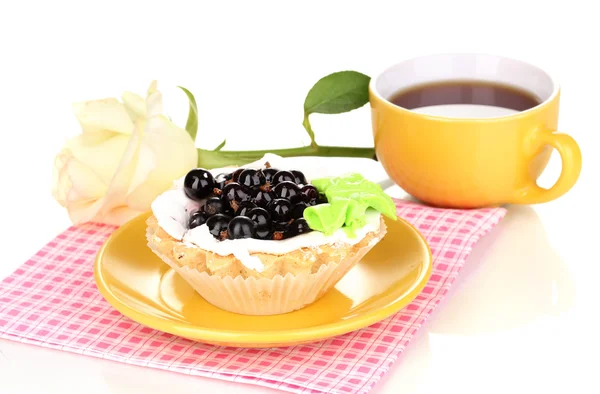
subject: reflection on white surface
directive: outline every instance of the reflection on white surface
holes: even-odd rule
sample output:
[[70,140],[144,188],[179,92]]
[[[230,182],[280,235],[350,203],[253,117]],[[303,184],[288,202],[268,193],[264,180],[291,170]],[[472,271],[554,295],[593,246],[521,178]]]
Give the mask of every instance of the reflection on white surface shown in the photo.
[[[394,376],[388,376],[373,390],[373,394],[383,394],[390,386],[402,392],[423,392],[425,387],[434,392],[441,387],[461,387],[469,379],[471,387],[489,383],[490,379],[498,378],[495,364],[484,358],[493,352],[499,360],[510,361],[510,367],[502,363],[505,372],[515,376],[515,370],[527,371],[528,382],[540,382],[535,377],[547,376],[548,370],[563,365],[550,357],[539,360],[539,353],[551,350],[563,355],[577,352],[577,346],[558,339],[557,332],[563,333],[564,320],[560,316],[569,312],[575,302],[575,286],[567,267],[548,242],[544,229],[534,209],[529,206],[507,206],[507,215],[494,229],[476,244],[460,275],[447,295],[407,348],[394,368]],[[535,341],[524,342],[519,339],[527,332],[538,330],[538,324],[545,328]],[[470,366],[462,372],[443,366],[457,361]],[[397,186],[390,193],[410,200]],[[474,373],[478,359],[487,361]]]
[[566,311],[573,305],[575,294],[574,284],[565,262],[558,256],[548,241],[545,231],[534,210],[529,206],[508,206],[506,216],[493,231],[476,245],[460,275],[458,285],[453,287],[447,297],[451,299],[440,309],[436,325],[431,326],[431,332],[460,335],[474,335],[491,332],[508,330],[526,324],[545,315],[557,315]]

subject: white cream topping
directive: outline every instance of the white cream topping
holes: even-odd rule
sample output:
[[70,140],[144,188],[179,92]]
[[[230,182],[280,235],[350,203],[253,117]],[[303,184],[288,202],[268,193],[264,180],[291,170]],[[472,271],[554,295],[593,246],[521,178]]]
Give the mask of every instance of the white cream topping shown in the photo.
[[306,233],[282,240],[260,240],[251,238],[219,241],[211,235],[206,224],[187,231],[183,239],[184,241],[223,256],[232,254],[242,262],[246,267],[262,272],[263,267],[261,260],[249,254],[258,252],[278,255],[288,253],[301,248],[314,247],[329,244],[343,243],[353,245],[359,242],[370,232],[379,230],[380,220],[380,213],[370,208],[366,214],[366,225],[355,231],[356,237],[350,238],[343,229],[339,229],[329,236],[317,231]]
[[182,187],[169,190],[165,192],[156,198],[151,205],[152,212],[157,219],[158,223],[169,235],[178,240],[182,240],[188,228],[188,223],[190,215],[201,207],[201,203],[187,198]]
[[[174,188],[158,196],[152,204],[152,210],[160,226],[171,236],[176,239],[223,256],[234,255],[245,267],[261,272],[264,268],[262,262],[256,257],[250,255],[250,253],[284,254],[301,248],[312,247],[341,243],[353,245],[361,241],[367,233],[379,230],[381,213],[372,209],[368,209],[365,216],[366,224],[362,228],[355,230],[356,237],[350,238],[343,229],[339,229],[331,235],[327,236],[323,233],[315,231],[299,235],[283,240],[260,240],[251,238],[219,241],[211,235],[206,224],[200,226],[193,229],[188,229],[188,221],[191,213],[199,209],[201,203],[193,201],[186,196],[183,190],[183,177],[174,182]],[[279,164],[282,158],[276,155],[268,154],[258,161],[241,166],[245,168],[263,168],[266,161],[276,168],[284,168]],[[210,170],[213,175],[232,172],[237,168],[230,167]],[[309,172],[301,169],[309,180]]]

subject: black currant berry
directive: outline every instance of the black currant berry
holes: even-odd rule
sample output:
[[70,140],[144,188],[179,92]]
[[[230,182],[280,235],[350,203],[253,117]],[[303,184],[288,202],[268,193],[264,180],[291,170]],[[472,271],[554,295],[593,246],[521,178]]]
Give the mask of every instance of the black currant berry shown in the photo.
[[207,199],[205,205],[204,210],[206,214],[210,216],[219,213],[223,213],[224,209],[224,204],[223,200],[219,197],[218,196],[214,196]]
[[215,214],[207,219],[206,224],[208,227],[209,231],[214,237],[222,240],[228,236],[226,236],[228,225],[231,219],[230,217],[222,214]]
[[290,232],[295,235],[297,235],[305,233],[312,231],[304,218],[300,218],[295,220],[290,224]]
[[218,179],[227,181],[232,179],[233,173],[222,173],[218,175],[214,178],[217,180]]
[[273,183],[273,180],[274,176],[279,170],[275,168],[269,168],[267,169],[263,169],[262,171],[265,176],[265,181],[268,182]]
[[258,189],[253,189],[251,195],[251,201],[253,201],[257,206],[266,207],[270,202],[276,198],[274,192],[265,191]]
[[231,182],[223,187],[222,194],[226,202],[235,210],[237,210],[236,208],[241,202],[249,200],[250,196],[248,193],[247,189],[238,183],[234,182]]
[[236,170],[231,174],[231,180],[234,182],[238,182],[239,178],[239,177],[241,173],[244,169],[242,168],[240,168]]
[[199,169],[194,169],[188,172],[184,179],[184,192],[189,198],[198,201],[204,199],[212,192],[215,186],[214,178],[210,172],[204,169],[198,168]]
[[256,228],[255,233],[255,238],[263,240],[272,239],[272,229],[269,227],[266,227],[262,228]]
[[258,207],[249,211],[247,216],[252,220],[257,228],[264,228],[271,227],[272,223],[270,214],[263,208]]
[[292,173],[288,171],[281,170],[274,174],[271,184],[275,185],[281,182],[288,181],[293,182],[295,181],[295,177]]
[[190,216],[190,218],[188,224],[189,229],[192,229],[196,227],[200,226],[206,222],[207,218],[207,216],[205,212],[198,211],[194,213]]
[[277,222],[275,223],[287,222],[291,219],[291,211],[292,205],[290,201],[286,199],[281,198],[277,198],[272,201],[268,206],[268,210],[270,214],[272,221]]
[[273,190],[275,194],[278,198],[284,198],[290,200],[290,202],[294,203],[298,200],[300,200],[300,190],[296,184],[292,182],[288,181],[284,181],[279,183],[275,186]]
[[300,190],[300,192],[302,196],[302,201],[309,203],[316,200],[319,196],[319,194],[317,190],[314,186],[310,184],[305,184]]
[[248,169],[244,169],[239,176],[238,184],[239,183],[243,185],[250,188],[259,186],[264,185],[266,181],[264,173],[260,170]]
[[292,170],[291,172],[294,176],[294,182],[299,185],[304,185],[308,183],[306,178],[302,172],[296,170]]
[[236,213],[236,216],[249,216],[248,212],[254,208],[258,207],[257,206],[254,202],[250,201],[244,201],[239,204],[239,205],[238,209]]
[[228,227],[228,235],[230,239],[252,238],[255,233],[255,228],[254,224],[251,219],[245,216],[238,216],[230,220]]
[[274,231],[284,232],[285,231],[288,229],[288,222],[272,222],[272,226]]

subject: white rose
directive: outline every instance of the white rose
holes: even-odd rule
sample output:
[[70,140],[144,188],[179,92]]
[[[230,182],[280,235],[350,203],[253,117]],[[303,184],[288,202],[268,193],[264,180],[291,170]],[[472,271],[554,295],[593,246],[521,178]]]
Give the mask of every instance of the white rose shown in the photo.
[[175,125],[162,114],[162,96],[153,81],[148,90],[146,98],[127,92],[122,95],[123,104],[114,98],[90,101],[74,104],[74,111],[82,129],[82,134],[68,141],[62,150],[55,158],[52,193],[55,199],[68,210],[71,221],[76,224],[92,221],[120,225],[141,213],[149,210],[152,202],[158,195],[170,188],[174,180],[184,175],[197,165],[197,148],[187,131]]

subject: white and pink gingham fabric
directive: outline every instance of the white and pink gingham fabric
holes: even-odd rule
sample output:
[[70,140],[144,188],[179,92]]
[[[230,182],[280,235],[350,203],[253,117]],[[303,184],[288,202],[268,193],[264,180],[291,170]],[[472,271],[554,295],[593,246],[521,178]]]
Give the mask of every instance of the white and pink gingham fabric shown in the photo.
[[399,313],[364,329],[316,343],[286,348],[254,349],[219,347],[196,342],[145,327],[122,315],[108,304],[97,291],[93,277],[93,263],[96,253],[115,227],[93,223],[67,229],[0,283],[0,338],[32,344],[142,366],[265,386],[295,393],[368,393],[396,361],[412,338],[448,291],[476,242],[499,222],[506,212],[503,208],[472,210],[449,210],[434,208],[397,200],[397,214],[412,223],[428,239],[434,258],[433,274],[420,295]]

